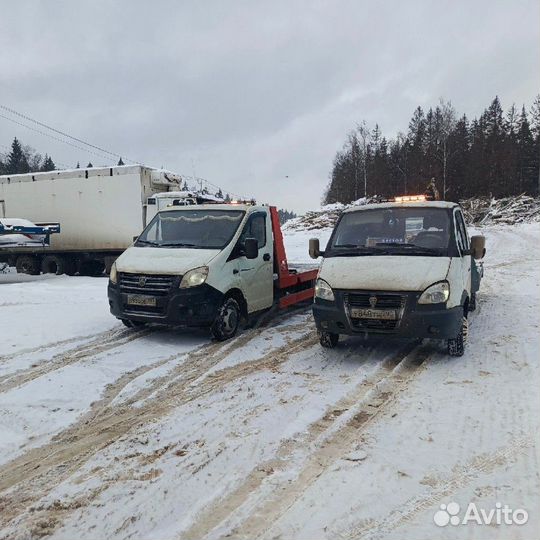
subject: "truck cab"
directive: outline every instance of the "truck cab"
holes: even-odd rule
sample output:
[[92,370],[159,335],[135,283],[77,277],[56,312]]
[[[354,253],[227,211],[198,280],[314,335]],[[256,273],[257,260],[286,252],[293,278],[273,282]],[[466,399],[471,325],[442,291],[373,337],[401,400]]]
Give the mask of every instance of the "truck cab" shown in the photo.
[[276,300],[281,307],[312,297],[316,271],[297,273],[288,269],[278,218],[277,210],[273,207],[250,204],[202,204],[169,206],[159,211],[133,244],[117,259],[110,272],[108,294],[111,313],[131,327],[147,323],[171,325],[209,327],[214,337],[219,340],[228,339],[236,333],[241,319],[271,308]]
[[468,314],[476,308],[476,298],[483,271],[480,261],[485,253],[485,239],[481,236],[469,237],[462,211],[458,204],[440,201],[428,201],[420,196],[397,198],[393,201],[356,207],[346,210],[337,222],[324,252],[320,252],[318,239],[310,240],[310,254],[312,258],[323,257],[315,287],[313,312],[322,347],[333,347],[338,343],[339,335],[381,336],[411,338],[428,338],[445,340],[449,355],[459,356],[463,354],[468,332]]

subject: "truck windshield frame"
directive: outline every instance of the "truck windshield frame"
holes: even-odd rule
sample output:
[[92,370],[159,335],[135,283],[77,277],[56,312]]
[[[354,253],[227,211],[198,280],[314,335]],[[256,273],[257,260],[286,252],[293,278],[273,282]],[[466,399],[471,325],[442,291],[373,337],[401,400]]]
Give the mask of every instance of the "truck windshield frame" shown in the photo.
[[412,205],[362,209],[342,214],[332,233],[325,251],[324,257],[335,257],[377,255],[420,256],[438,256],[447,257],[451,256],[454,235],[452,230],[453,224],[451,213],[445,208]]
[[137,247],[176,248],[201,249],[222,249],[229,244],[234,237],[244,219],[245,211],[236,209],[217,209],[213,210],[182,207],[182,210],[170,210],[156,214],[133,245]]

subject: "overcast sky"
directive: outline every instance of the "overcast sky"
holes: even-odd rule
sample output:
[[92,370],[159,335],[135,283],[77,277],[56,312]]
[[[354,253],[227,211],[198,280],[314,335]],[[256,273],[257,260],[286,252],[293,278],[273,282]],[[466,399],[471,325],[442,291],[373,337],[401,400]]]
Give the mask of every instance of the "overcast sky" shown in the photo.
[[[347,1],[224,1],[27,1],[3,2],[0,18],[0,103],[97,145],[152,166],[162,166],[179,173],[200,175],[228,190],[298,211],[319,206],[336,150],[342,146],[347,131],[364,118],[371,126],[377,121],[387,138],[405,129],[415,107],[436,105],[441,96],[452,101],[458,111],[474,117],[498,94],[505,109],[513,103],[530,105],[540,89],[540,13],[538,0],[400,1],[361,0]],[[63,164],[110,164],[107,160],[70,147],[0,118],[0,152],[16,137]]]

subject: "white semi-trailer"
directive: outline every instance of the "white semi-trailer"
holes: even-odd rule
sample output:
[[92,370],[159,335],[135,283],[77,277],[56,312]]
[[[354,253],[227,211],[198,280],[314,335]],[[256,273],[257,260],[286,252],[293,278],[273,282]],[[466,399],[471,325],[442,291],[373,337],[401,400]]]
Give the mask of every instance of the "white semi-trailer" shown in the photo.
[[25,218],[36,224],[56,222],[61,224],[61,233],[51,237],[51,245],[47,248],[37,246],[21,247],[5,250],[0,253],[0,261],[16,267],[18,271],[33,274],[45,273],[99,275],[133,242],[133,237],[138,235],[146,226],[147,212],[153,217],[154,212],[147,207],[155,201],[154,194],[170,191],[179,191],[183,181],[181,177],[172,173],[139,165],[79,169],[0,176],[0,218]]

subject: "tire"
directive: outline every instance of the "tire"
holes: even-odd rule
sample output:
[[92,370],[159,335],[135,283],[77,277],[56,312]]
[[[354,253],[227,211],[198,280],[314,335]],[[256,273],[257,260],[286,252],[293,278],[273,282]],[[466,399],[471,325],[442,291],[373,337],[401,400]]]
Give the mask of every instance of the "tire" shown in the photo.
[[64,273],[69,276],[74,276],[77,272],[77,261],[74,259],[70,257],[65,257],[64,260]]
[[40,267],[39,260],[35,257],[26,255],[22,255],[17,258],[16,263],[16,268],[18,273],[23,273],[31,275],[40,275]]
[[334,348],[337,344],[339,340],[339,334],[332,333],[323,331],[318,333],[319,337],[320,345],[325,348]]
[[146,323],[142,321],[138,321],[126,319],[121,319],[122,323],[128,328],[138,328],[144,326]]
[[462,321],[462,325],[457,337],[455,338],[447,340],[447,351],[450,356],[459,357],[463,356],[468,335],[468,321],[466,316],[463,316]]
[[43,274],[50,274],[61,275],[65,273],[65,261],[62,257],[54,255],[48,255],[43,258],[41,265],[41,270]]
[[105,269],[105,265],[102,261],[96,260],[89,260],[81,263],[79,273],[84,276],[98,277],[102,275]]
[[211,327],[211,333],[214,338],[219,341],[224,341],[233,337],[237,332],[240,323],[241,315],[240,307],[237,301],[231,297],[225,298]]
[[469,301],[468,307],[468,311],[470,312],[474,312],[476,310],[477,306],[477,294],[478,293],[475,292],[471,293],[471,297]]

